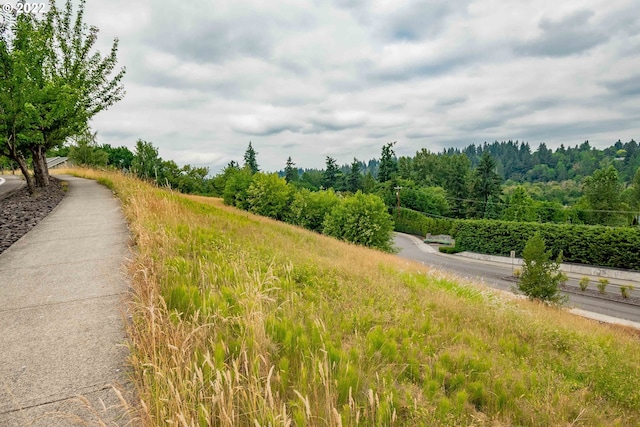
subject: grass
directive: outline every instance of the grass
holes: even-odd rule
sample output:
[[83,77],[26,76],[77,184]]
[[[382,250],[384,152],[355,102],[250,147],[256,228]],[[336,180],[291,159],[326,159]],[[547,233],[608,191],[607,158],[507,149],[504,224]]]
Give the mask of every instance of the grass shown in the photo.
[[137,246],[137,257],[131,268],[134,288],[131,306],[133,319],[129,327],[132,364],[145,425],[207,426],[326,425],[330,426],[419,425],[640,425],[640,341],[633,334],[577,317],[542,304],[504,299],[488,290],[394,256],[356,246],[224,206],[219,199],[178,195],[114,173],[75,171],[108,185],[120,198]]

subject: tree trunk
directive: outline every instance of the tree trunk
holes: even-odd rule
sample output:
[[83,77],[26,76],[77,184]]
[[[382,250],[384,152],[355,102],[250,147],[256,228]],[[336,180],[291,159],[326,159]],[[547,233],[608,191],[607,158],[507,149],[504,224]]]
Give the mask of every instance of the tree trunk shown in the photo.
[[35,179],[35,183],[37,187],[46,187],[50,184],[48,170],[46,163],[46,158],[42,146],[36,146],[31,148]]
[[27,185],[29,193],[32,194],[35,192],[35,184],[33,176],[30,175],[26,161],[22,155],[18,155],[13,159],[18,163],[19,167],[23,174],[25,178]]

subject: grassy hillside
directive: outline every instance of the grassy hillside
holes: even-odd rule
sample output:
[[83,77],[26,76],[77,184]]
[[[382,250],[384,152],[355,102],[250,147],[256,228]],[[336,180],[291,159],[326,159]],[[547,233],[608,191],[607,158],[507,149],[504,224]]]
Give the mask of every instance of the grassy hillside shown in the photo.
[[129,331],[132,344],[132,362],[146,425],[210,425],[233,426],[284,425],[640,425],[640,341],[638,337],[531,302],[506,300],[485,289],[393,256],[359,247],[224,206],[219,199],[181,196],[118,175],[83,171],[83,175],[99,179],[110,186],[121,199],[139,250],[132,269],[134,280],[133,321]]

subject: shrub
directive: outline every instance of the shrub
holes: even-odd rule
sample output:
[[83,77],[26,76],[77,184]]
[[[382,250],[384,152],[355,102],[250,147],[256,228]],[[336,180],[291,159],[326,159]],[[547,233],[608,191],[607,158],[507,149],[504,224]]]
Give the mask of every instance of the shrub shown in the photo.
[[523,265],[522,274],[517,288],[531,299],[536,299],[555,304],[561,304],[565,302],[567,298],[559,293],[558,286],[567,280],[566,275],[559,271],[559,266],[561,262],[561,255],[559,255],[555,261],[551,259],[551,251],[546,251],[544,240],[539,233],[535,233],[528,241],[523,252]]
[[586,276],[584,276],[580,279],[579,283],[580,289],[585,292],[588,287],[590,282],[590,278]]
[[331,213],[325,218],[323,229],[324,234],[346,241],[383,250],[389,252],[393,251],[392,242],[393,222],[382,199],[375,195],[367,194],[358,191],[355,195],[344,199],[332,209]]
[[275,174],[265,174],[261,172],[254,174],[250,185],[247,191],[247,201],[251,212],[264,216],[280,220],[284,219],[288,216],[291,199],[291,189],[284,179]]
[[456,245],[465,250],[481,253],[508,256],[511,250],[515,250],[517,255],[521,255],[528,238],[538,231],[554,255],[562,252],[564,261],[600,266],[640,270],[640,228],[593,226],[566,224],[555,224],[525,223],[490,220],[457,220],[451,224],[451,235],[456,239]]
[[240,170],[233,170],[227,180],[223,192],[223,199],[225,204],[247,210],[249,206],[247,198],[248,198],[247,192],[252,182],[252,173],[247,169],[242,169]]
[[447,235],[451,234],[451,229],[452,225],[456,220],[445,218],[432,218],[420,212],[405,208],[400,208],[400,215],[397,214],[397,208],[391,208],[390,212],[395,222],[395,231],[397,231],[424,237],[427,234],[437,235],[442,234]]
[[631,285],[627,285],[625,286],[621,286],[620,290],[621,290],[622,297],[627,300],[630,296],[631,291],[635,290],[633,289],[635,288]]
[[522,274],[522,270],[520,268],[516,268],[515,270],[514,268],[513,275],[514,277],[519,279],[520,278]]
[[464,251],[455,246],[440,246],[439,249],[440,252],[447,254],[456,254],[461,252]]
[[291,207],[290,223],[322,233],[324,220],[327,214],[329,214],[335,205],[339,203],[340,199],[332,189],[325,191],[312,192],[307,189],[302,189],[295,194]]
[[600,278],[597,285],[598,290],[600,294],[605,294],[605,290],[608,284],[609,284],[609,280],[604,278]]

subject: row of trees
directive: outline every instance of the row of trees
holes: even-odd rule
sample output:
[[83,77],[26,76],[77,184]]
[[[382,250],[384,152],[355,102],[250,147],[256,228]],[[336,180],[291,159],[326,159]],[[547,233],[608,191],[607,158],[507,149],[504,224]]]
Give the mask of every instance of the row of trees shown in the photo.
[[[91,118],[120,100],[124,95],[122,80],[126,70],[116,71],[118,40],[114,40],[109,54],[103,57],[99,52],[91,53],[97,40],[98,28],[84,24],[85,1],[81,1],[75,14],[71,0],[67,0],[63,9],[57,7],[55,1],[50,0],[48,11],[40,18],[33,14],[17,14],[6,20],[0,30],[0,154],[16,163],[25,177],[29,189],[32,193],[36,188],[49,186],[49,175],[46,163],[46,152],[55,147],[60,146],[71,137],[82,134]],[[29,173],[29,163],[33,167],[34,176]]]
[[[393,222],[382,199],[372,194],[365,194],[358,189],[353,193],[338,194],[333,189],[314,191],[296,186],[296,174],[289,173],[282,177],[275,173],[268,174],[260,172],[256,159],[256,153],[250,143],[244,157],[244,163],[242,167],[235,162],[230,163],[221,175],[214,179],[215,185],[221,193],[225,203],[260,215],[291,223],[321,233],[354,243],[387,251],[392,251],[392,240]],[[287,163],[289,168],[293,166],[290,158]],[[325,178],[332,174],[331,169]]]
[[[436,155],[422,148],[414,157],[395,157],[395,143],[387,143],[382,148],[380,160],[376,160],[376,177],[362,161],[356,159],[349,165],[339,167],[335,158],[327,157],[325,170],[303,170],[296,168],[292,158],[288,157],[284,170],[279,173],[291,186],[312,191],[331,189],[337,192],[353,194],[358,191],[377,195],[390,207],[401,206],[436,217],[500,219],[514,221],[521,221],[617,225],[633,224],[637,219],[636,210],[640,209],[640,172],[637,172],[630,186],[622,183],[617,169],[612,165],[599,169],[579,183],[571,180],[560,183],[505,183],[499,174],[497,163],[488,150],[484,150],[475,168],[466,154]],[[241,167],[232,161],[223,172],[213,179],[212,192],[222,197],[229,173]],[[255,151],[250,143],[245,154],[245,166],[254,172],[259,170]]]

